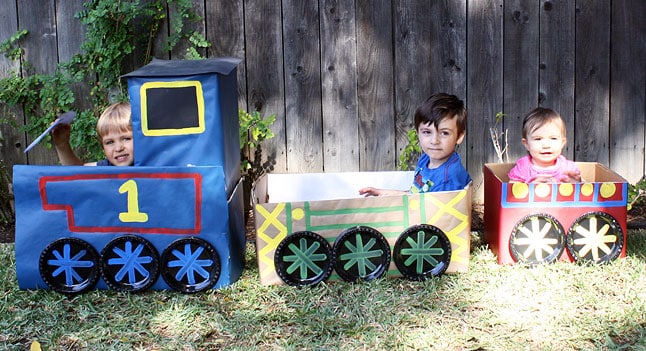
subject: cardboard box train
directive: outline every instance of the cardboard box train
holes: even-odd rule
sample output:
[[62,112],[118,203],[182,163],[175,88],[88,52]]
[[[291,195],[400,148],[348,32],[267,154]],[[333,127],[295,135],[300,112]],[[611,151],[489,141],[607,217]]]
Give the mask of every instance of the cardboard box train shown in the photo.
[[628,184],[626,180],[602,164],[591,162],[575,162],[581,172],[583,183],[510,183],[507,174],[515,164],[509,163],[492,163],[483,165],[484,179],[484,217],[485,239],[491,249],[495,253],[500,264],[523,263],[533,265],[553,262],[558,260],[597,263],[607,262],[625,256],[626,244],[626,223]]
[[186,293],[227,286],[240,278],[244,266],[245,236],[238,128],[236,68],[240,58],[215,58],[195,61],[157,60],[126,75],[132,109],[133,142],[135,151],[133,167],[15,166],[13,179],[16,213],[16,271],[20,289],[51,289],[68,294],[77,294],[94,288],[135,292],[149,289],[162,290],[171,289]]
[[[462,190],[394,196],[364,197],[358,194],[359,189],[366,186],[394,189],[409,189],[414,172],[341,172],[336,173],[278,174],[266,174],[256,183],[253,193],[257,251],[260,280],[264,285],[279,284],[302,285],[319,282],[327,270],[330,280],[372,279],[381,268],[386,276],[400,276],[409,269],[400,263],[402,257],[397,253],[420,253],[425,249],[438,255],[449,254],[443,272],[463,272],[468,270],[470,251],[471,201],[471,185]],[[359,242],[344,242],[347,251],[330,252],[331,246],[335,251],[339,242],[345,240],[347,233],[359,237]],[[380,244],[380,233],[385,241],[380,249],[381,257],[376,254],[367,259],[371,251],[362,249],[371,243],[378,248]],[[405,261],[416,262],[418,271],[424,271],[423,263],[436,260],[432,257],[415,260],[410,254]],[[446,248],[436,247],[440,242],[437,229],[444,233],[449,241]],[[303,256],[308,254],[312,257],[317,255],[325,264],[319,265]],[[292,255],[283,261],[279,259],[286,249]],[[349,258],[342,267],[338,261],[344,257]],[[320,272],[311,274],[316,278],[307,277],[310,269]],[[347,270],[356,268],[360,266],[356,272],[348,274]],[[441,258],[437,258],[434,270],[440,265]],[[358,233],[369,234],[367,238],[361,238]],[[392,251],[392,260],[384,258]],[[367,262],[362,272],[361,262]],[[327,259],[333,256],[334,265]],[[402,250],[396,250],[399,246],[407,248]],[[411,234],[403,240],[405,233]]]

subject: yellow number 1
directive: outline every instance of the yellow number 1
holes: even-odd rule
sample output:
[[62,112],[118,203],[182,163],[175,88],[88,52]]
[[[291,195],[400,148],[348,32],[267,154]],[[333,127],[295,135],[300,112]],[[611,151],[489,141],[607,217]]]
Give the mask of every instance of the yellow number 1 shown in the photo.
[[139,212],[138,197],[138,191],[136,182],[133,180],[129,180],[120,186],[119,191],[122,194],[127,192],[127,212],[121,212],[119,215],[119,219],[123,222],[148,222],[148,215],[145,213]]

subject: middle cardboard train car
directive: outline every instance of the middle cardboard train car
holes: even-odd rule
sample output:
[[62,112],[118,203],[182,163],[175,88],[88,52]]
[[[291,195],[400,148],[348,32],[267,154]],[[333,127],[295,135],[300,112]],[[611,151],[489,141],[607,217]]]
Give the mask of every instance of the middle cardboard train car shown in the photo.
[[[256,243],[260,280],[263,285],[284,284],[274,265],[274,255],[282,240],[295,233],[308,231],[320,235],[331,245],[346,230],[359,226],[372,228],[384,236],[391,250],[401,233],[412,226],[426,224],[439,228],[450,241],[450,260],[446,273],[468,271],[470,252],[470,237],[472,193],[471,184],[463,190],[391,196],[367,197],[359,196],[358,189],[368,186],[392,189],[410,189],[413,172],[385,172],[355,172],[288,174],[265,174],[255,185],[253,192]],[[390,261],[386,276],[401,276],[394,262]],[[330,280],[339,279],[339,275],[332,273]]]

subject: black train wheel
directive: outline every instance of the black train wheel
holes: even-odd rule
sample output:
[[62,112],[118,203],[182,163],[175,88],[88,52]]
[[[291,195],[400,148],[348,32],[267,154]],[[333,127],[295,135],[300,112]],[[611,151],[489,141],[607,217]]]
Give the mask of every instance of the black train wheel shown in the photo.
[[107,285],[113,290],[134,292],[146,290],[153,285],[159,274],[159,256],[157,251],[153,245],[147,240],[141,237],[133,235],[125,235],[116,238],[109,242],[103,249],[101,253],[101,270],[102,276]]
[[205,240],[193,237],[189,237],[176,240],[166,247],[161,256],[161,274],[166,283],[172,288],[183,293],[194,293],[209,289],[217,282],[221,272],[220,258],[214,247]]
[[575,220],[568,232],[566,242],[568,250],[574,259],[579,262],[602,263],[614,260],[619,256],[623,248],[624,242],[624,234],[621,227],[614,217],[604,212],[592,212],[581,216]]
[[309,231],[296,232],[284,238],[278,245],[274,255],[274,261],[276,272],[286,284],[293,286],[301,286],[314,285],[327,279],[331,274],[333,267],[333,257],[332,248],[324,238],[317,234]]
[[431,225],[421,224],[412,226],[407,229],[398,237],[393,250],[393,260],[401,274],[407,279],[417,281],[426,279],[435,276],[439,276],[445,272],[450,262],[451,254],[451,245],[449,240],[445,233],[440,229]]
[[69,237],[56,240],[50,243],[41,253],[39,260],[39,268],[40,274],[45,282],[51,289],[61,293],[70,294],[77,294],[82,293],[94,287],[100,277],[99,256],[97,250],[84,240]]
[[547,214],[531,214],[521,219],[514,227],[509,242],[511,254],[516,262],[527,263],[531,265],[550,263],[558,260],[565,247],[565,237],[562,225],[553,217]]
[[333,249],[335,260],[335,270],[343,280],[351,282],[359,280],[369,281],[383,276],[386,272],[390,263],[390,247],[384,236],[378,231],[370,227],[362,226],[358,226],[346,230],[338,236],[334,244]]

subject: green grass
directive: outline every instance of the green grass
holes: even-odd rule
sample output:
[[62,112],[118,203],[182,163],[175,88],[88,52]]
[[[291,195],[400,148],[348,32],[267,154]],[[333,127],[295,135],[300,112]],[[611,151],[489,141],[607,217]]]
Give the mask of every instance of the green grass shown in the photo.
[[245,271],[240,280],[227,288],[189,295],[169,291],[135,294],[95,291],[70,298],[51,291],[27,291],[16,288],[14,244],[0,244],[0,349],[27,350],[36,339],[44,350],[219,350],[235,350],[646,350],[646,230],[628,232],[627,257],[605,265],[587,266],[563,262],[532,268],[498,265],[491,251],[481,245],[475,232],[469,273],[449,274],[423,283],[391,278],[356,284],[333,282],[309,288],[260,285],[254,246],[249,243]]

